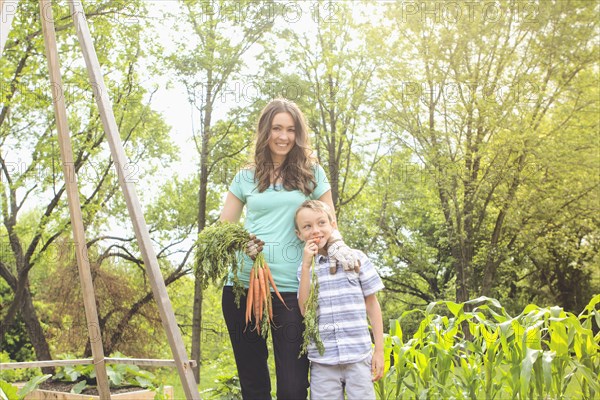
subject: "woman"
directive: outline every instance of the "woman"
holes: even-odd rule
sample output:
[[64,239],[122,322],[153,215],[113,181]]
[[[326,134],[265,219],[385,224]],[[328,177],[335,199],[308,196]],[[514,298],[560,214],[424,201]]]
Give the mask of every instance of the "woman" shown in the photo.
[[[297,299],[298,281],[296,271],[302,259],[303,246],[294,231],[294,215],[298,206],[308,199],[317,199],[326,203],[334,210],[330,187],[323,170],[312,157],[306,124],[303,114],[294,103],[284,99],[277,99],[270,102],[262,111],[258,123],[253,166],[237,173],[227,195],[221,215],[221,221],[238,222],[246,205],[245,228],[264,242],[264,255],[273,275],[274,280],[289,309],[285,307],[277,297],[273,297],[274,326],[271,330],[276,368],[277,386],[277,396],[278,400],[307,399],[309,361],[305,356],[298,358],[302,342],[303,318],[299,311]],[[230,280],[223,290],[222,306],[234,353],[244,399],[270,399],[271,384],[267,363],[268,354],[266,341],[253,328],[245,329],[245,296],[242,295],[240,307],[236,306]],[[243,267],[239,276],[241,282],[247,289],[252,259],[244,254]],[[339,239],[335,245],[339,261],[345,260],[349,250]]]

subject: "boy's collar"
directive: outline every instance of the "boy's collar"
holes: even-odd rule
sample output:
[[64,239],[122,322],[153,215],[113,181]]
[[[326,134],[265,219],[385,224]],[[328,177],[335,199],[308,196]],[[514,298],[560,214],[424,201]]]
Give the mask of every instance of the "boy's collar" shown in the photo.
[[324,263],[328,261],[328,256],[323,255],[321,254],[317,254],[316,257],[315,262],[318,264]]

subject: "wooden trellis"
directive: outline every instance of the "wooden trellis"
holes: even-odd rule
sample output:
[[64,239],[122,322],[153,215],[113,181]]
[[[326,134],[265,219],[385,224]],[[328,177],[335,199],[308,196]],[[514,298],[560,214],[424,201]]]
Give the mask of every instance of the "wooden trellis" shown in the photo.
[[[91,273],[87,255],[87,249],[79,199],[79,194],[73,159],[65,102],[61,90],[53,90],[54,108],[67,195],[77,261],[84,300],[84,304],[88,330],[93,359],[66,360],[50,360],[21,363],[0,363],[0,370],[12,368],[27,368],[81,364],[93,364],[95,369],[99,394],[101,399],[110,399],[109,384],[105,364],[109,362],[151,366],[176,366],[187,399],[200,399],[192,369],[195,363],[188,358],[159,267],[156,255],[152,247],[149,233],[133,183],[126,179],[125,168],[127,161],[108,94],[85,16],[81,1],[68,0],[69,5],[78,39],[85,61],[91,86],[93,90],[118,177],[119,183],[124,194],[128,210],[153,292],[174,360],[127,359],[105,358],[103,350]],[[57,48],[51,0],[39,0],[40,13],[51,85],[57,88],[63,87]],[[0,0],[0,58],[9,33],[18,1]]]

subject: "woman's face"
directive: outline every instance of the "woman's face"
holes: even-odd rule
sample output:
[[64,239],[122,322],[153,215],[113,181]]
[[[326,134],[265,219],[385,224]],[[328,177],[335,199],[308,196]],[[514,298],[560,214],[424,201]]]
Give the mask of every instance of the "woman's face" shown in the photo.
[[268,144],[273,162],[281,164],[285,161],[285,159],[295,144],[295,139],[296,135],[295,128],[295,123],[291,115],[286,112],[281,112],[274,116],[271,126]]

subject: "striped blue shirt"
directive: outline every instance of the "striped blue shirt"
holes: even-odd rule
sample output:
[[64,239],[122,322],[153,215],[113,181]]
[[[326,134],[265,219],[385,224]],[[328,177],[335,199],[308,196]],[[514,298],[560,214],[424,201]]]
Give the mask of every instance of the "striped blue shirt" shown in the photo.
[[[322,364],[335,365],[359,362],[369,356],[372,348],[371,337],[369,333],[365,301],[365,297],[373,294],[384,288],[383,284],[376,270],[365,254],[358,250],[354,250],[358,255],[361,263],[360,274],[353,271],[344,271],[339,265],[336,274],[330,274],[328,257],[317,255],[315,266],[319,286],[319,290],[317,314],[320,336],[325,348],[324,355],[320,355],[314,343],[309,344],[308,355],[309,360]],[[299,281],[302,269],[300,264],[297,274]]]

